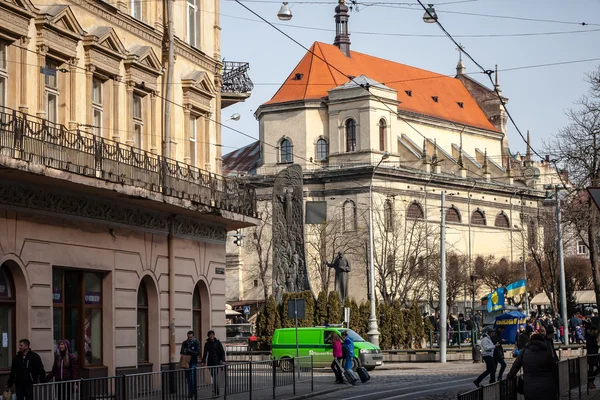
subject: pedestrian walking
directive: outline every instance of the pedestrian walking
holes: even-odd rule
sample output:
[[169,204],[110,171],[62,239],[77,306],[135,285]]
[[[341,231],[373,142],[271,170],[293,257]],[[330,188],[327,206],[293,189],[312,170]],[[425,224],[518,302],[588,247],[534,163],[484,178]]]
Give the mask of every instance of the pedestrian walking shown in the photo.
[[546,329],[546,335],[545,337],[547,346],[553,357],[556,363],[558,363],[559,359],[559,358],[554,346],[554,335],[555,337],[554,327],[550,324]]
[[598,340],[598,327],[592,325],[586,332],[586,348],[588,368],[588,389],[595,389],[596,387],[594,383],[595,378],[599,371],[599,356],[598,354],[599,348],[597,340]]
[[483,334],[481,339],[482,355],[486,366],[486,370],[473,382],[478,388],[486,376],[490,375],[490,384],[495,382],[495,377],[496,365],[493,357],[496,346],[493,342],[490,336],[494,336],[494,332],[493,327],[489,326],[483,329]]
[[187,336],[187,340],[182,343],[180,355],[188,359],[189,362],[187,368],[186,379],[188,383],[188,397],[191,398],[196,397],[197,392],[196,383],[196,369],[198,362],[198,357],[200,353],[200,343],[195,339],[193,331],[188,331]]
[[492,338],[492,342],[493,342],[495,346],[493,356],[496,370],[499,364],[500,365],[500,369],[497,380],[502,380],[503,374],[506,368],[506,364],[504,354],[504,350],[502,345],[505,340],[502,337],[505,327],[503,326],[498,326]]
[[531,336],[533,332],[533,328],[530,324],[526,325],[523,333],[520,333],[517,342],[517,347],[519,350],[519,352],[522,352],[525,348],[530,339]]
[[30,341],[26,339],[19,340],[19,351],[13,360],[10,374],[5,391],[11,389],[14,383],[16,391],[16,400],[33,400],[33,385],[44,382],[45,374],[45,370],[41,359],[39,355],[30,349]]
[[[57,342],[57,351],[51,372],[46,377],[46,383],[54,379],[54,382],[65,382],[79,379],[78,370],[77,359],[75,355],[71,353],[69,340],[62,339]],[[68,384],[58,384],[58,391],[57,400],[70,400],[72,389],[77,389],[76,385],[71,386]]]
[[352,367],[354,355],[354,343],[352,339],[348,335],[347,331],[343,331],[342,336],[343,344],[342,342],[343,352],[343,357],[344,359],[343,368],[347,370],[352,370]]
[[220,366],[226,363],[224,346],[222,344],[215,336],[215,332],[211,329],[207,334],[207,339],[204,346],[204,350],[201,365],[207,365],[210,369],[212,381],[212,391],[214,396],[219,396],[219,386],[218,379]]
[[341,370],[340,366],[343,361],[343,357],[342,342],[340,336],[336,332],[332,332],[331,337],[332,346],[333,352],[333,360],[331,365],[331,369],[332,369],[335,375],[336,379],[335,383],[342,384],[344,383],[343,374],[342,370]]
[[548,348],[547,343],[544,337],[538,334],[533,334],[530,339],[526,347],[519,355],[515,361],[507,376],[508,380],[516,377],[521,368],[523,368],[523,387],[525,400],[548,399],[556,399],[558,394],[557,381],[555,371],[556,364],[552,355]]

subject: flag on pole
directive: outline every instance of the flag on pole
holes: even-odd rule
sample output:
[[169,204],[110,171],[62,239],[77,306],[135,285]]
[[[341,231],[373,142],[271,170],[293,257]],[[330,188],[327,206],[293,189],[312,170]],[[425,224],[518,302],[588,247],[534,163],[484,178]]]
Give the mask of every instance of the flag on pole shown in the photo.
[[503,309],[504,305],[505,291],[503,287],[501,287],[488,295],[487,304],[487,308],[488,312],[491,312]]
[[514,297],[514,296],[526,293],[526,281],[527,280],[524,279],[517,281],[510,284],[506,287],[507,291],[506,297]]

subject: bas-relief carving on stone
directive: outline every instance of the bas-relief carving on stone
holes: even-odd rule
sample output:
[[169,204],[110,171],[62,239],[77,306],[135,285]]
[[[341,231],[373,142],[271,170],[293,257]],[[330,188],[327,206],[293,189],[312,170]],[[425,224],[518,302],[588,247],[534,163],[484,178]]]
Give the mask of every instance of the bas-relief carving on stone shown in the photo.
[[[139,208],[127,207],[118,204],[65,193],[56,193],[8,183],[0,183],[0,204],[32,211],[38,211],[107,222],[148,230],[163,234],[167,234],[169,230],[169,216],[161,213],[141,210]],[[201,223],[188,219],[176,218],[175,223],[175,236],[199,240],[206,240],[225,243],[227,237],[226,228]]]
[[303,196],[303,179],[302,170],[299,165],[293,165],[279,172],[274,182],[272,204],[273,272],[272,292],[277,302],[280,302],[284,292],[297,292],[310,289],[306,265],[304,241]]

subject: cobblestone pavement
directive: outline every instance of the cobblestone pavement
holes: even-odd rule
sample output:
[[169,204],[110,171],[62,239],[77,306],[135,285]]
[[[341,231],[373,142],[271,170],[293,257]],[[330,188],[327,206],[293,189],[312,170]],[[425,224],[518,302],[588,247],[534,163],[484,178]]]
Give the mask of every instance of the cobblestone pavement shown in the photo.
[[[319,399],[329,399],[333,400],[348,399],[378,400],[389,399],[433,399],[438,400],[455,399],[458,393],[474,388],[472,381],[484,370],[484,364],[470,362],[452,362],[444,364],[438,363],[412,363],[390,364],[371,372],[371,380],[364,384],[358,383],[350,389],[335,393],[318,396]],[[328,374],[320,371],[314,375],[320,379]]]

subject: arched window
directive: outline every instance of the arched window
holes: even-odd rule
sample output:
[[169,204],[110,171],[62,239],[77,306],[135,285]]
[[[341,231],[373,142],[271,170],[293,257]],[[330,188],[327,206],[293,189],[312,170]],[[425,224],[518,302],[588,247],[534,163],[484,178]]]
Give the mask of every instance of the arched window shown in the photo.
[[422,206],[417,202],[415,201],[410,204],[407,210],[407,218],[416,219],[422,219],[424,218],[424,214]]
[[148,296],[145,282],[142,280],[138,289],[137,304],[137,357],[138,363],[143,362],[149,362],[148,351],[148,326],[149,322],[148,309]]
[[459,261],[457,256],[456,255],[452,255],[449,259],[448,266],[449,264],[449,270],[454,271],[458,271],[459,265]]
[[481,257],[477,257],[476,261],[475,262],[475,274],[481,276],[479,277],[483,277],[485,274],[485,266],[484,259]]
[[352,152],[356,151],[356,123],[354,119],[348,119],[345,124],[346,134],[346,152]]
[[495,225],[496,227],[509,228],[510,226],[510,224],[507,215],[503,212],[501,212],[496,216],[495,221]]
[[3,344],[0,348],[0,369],[5,370],[10,369],[15,347],[15,309],[16,303],[13,280],[7,266],[3,265],[0,269],[0,329],[3,333]]
[[316,147],[317,145],[317,160],[319,161],[323,161],[327,160],[328,154],[328,144],[326,140],[322,138],[320,138],[317,142]]
[[393,211],[393,207],[392,203],[389,199],[385,201],[384,208],[384,216],[385,230],[388,232],[393,230],[394,224]]
[[461,219],[460,214],[457,208],[453,206],[452,206],[447,210],[446,215],[446,222],[450,222],[459,223],[461,222]]
[[280,143],[280,162],[285,163],[291,163],[293,160],[293,146],[290,140],[288,139],[283,139]]
[[384,151],[385,150],[385,146],[386,130],[387,127],[385,119],[381,118],[379,122],[379,147],[380,151]]
[[351,200],[347,200],[343,206],[343,225],[344,231],[356,231],[356,222],[357,212],[355,203]]
[[474,225],[486,225],[486,219],[484,214],[482,210],[477,209],[472,213],[471,220],[471,224]]
[[202,337],[203,332],[200,332],[202,325],[202,310],[201,306],[202,304],[200,294],[199,285],[196,285],[193,295],[192,310],[192,329],[197,337]]

